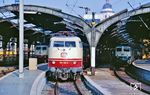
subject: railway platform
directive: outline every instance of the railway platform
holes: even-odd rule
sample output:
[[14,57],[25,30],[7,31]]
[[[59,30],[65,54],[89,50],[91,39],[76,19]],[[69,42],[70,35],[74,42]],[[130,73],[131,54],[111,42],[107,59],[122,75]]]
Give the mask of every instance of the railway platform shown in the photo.
[[[39,79],[39,75],[40,77],[47,69],[47,64],[43,64],[38,67],[38,70],[33,71],[29,71],[26,67],[24,70],[24,75],[26,76],[22,79],[21,80],[18,76],[18,71],[13,71],[15,72],[10,73],[5,76],[1,78],[0,79],[0,95],[40,95],[36,93],[38,89],[35,87],[38,87],[39,81],[36,79]],[[96,71],[95,76],[88,75],[84,75],[85,79],[102,93],[105,95],[147,95],[146,93],[142,92],[141,91],[130,86],[119,80],[109,68],[97,68]],[[38,88],[41,89],[43,88]]]
[[134,76],[127,74],[127,73],[124,68],[122,68],[114,72],[117,77],[122,81],[129,85],[131,85],[131,83],[134,83],[139,84],[141,85],[137,85],[139,90],[140,90],[146,93],[150,94],[150,86],[140,81],[139,81],[135,78],[132,77]]
[[93,83],[93,86],[99,90],[105,95],[147,95],[147,94],[132,87],[119,80],[109,68],[97,68],[96,71],[95,76],[85,75],[84,74],[85,79],[91,83],[92,85]]
[[148,60],[138,60],[134,61],[133,65],[137,67],[145,70],[150,71],[150,59],[146,59]]
[[31,71],[29,71],[26,67],[24,70],[24,78],[22,79],[21,80],[18,76],[18,71],[15,71],[10,73],[5,76],[0,78],[0,95],[38,95],[36,89],[37,91],[37,88],[39,83],[38,79],[39,80],[42,75],[46,69],[47,65],[46,67],[46,64],[43,64],[39,66],[37,70]]

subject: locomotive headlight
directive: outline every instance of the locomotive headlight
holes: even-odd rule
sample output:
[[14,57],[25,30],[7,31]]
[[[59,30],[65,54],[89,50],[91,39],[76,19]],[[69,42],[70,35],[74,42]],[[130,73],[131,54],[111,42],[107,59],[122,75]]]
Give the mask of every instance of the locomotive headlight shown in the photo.
[[52,61],[52,64],[55,64],[55,61]]
[[74,61],[73,64],[76,64],[78,62]]

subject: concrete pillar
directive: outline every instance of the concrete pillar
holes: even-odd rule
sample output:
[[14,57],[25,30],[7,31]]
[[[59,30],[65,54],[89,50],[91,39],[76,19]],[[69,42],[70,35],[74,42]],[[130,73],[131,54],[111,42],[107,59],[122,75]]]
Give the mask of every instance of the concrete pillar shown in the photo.
[[19,9],[19,78],[24,78],[23,65],[24,67],[24,49],[23,51],[24,43],[24,0],[20,0]]
[[95,47],[91,47],[91,74],[94,75],[95,75],[95,51],[96,53],[95,49],[97,49]]
[[92,24],[93,22],[92,26],[91,37],[91,74],[94,75],[95,75],[95,54],[96,50],[95,52],[96,46],[95,48],[96,44],[95,42],[96,38],[96,34],[95,29],[94,23],[95,25],[95,14],[96,13],[92,12]]

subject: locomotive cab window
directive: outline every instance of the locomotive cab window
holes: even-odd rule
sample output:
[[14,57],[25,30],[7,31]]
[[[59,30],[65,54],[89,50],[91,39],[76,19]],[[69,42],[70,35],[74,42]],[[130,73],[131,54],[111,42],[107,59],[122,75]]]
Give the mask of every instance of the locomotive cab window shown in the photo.
[[65,47],[76,47],[75,41],[65,41]]
[[64,47],[64,41],[54,41],[54,45],[52,46],[57,47]]
[[46,50],[47,48],[46,47],[42,47],[42,50]]
[[40,47],[36,47],[36,50],[40,50],[41,48]]
[[117,51],[122,51],[122,49],[121,48],[117,48]]
[[125,52],[129,52],[131,50],[128,48],[124,48],[124,49]]

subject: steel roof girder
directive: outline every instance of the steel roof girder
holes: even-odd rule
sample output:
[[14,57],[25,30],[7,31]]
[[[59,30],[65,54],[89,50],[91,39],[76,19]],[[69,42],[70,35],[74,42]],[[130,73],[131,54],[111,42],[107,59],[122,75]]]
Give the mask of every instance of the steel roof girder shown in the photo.
[[[82,21],[81,20],[81,19],[71,15],[64,13],[60,11],[51,10],[48,8],[43,7],[45,8],[42,7],[37,7],[31,6],[33,7],[28,8],[28,6],[24,6],[26,7],[23,9],[28,10],[37,11],[39,12],[51,14],[59,17],[64,18],[70,20],[75,22],[73,23],[76,23],[81,26],[82,26],[84,22]],[[26,9],[26,8],[27,8],[28,9]]]
[[[67,14],[57,10],[55,10],[51,8],[44,7],[33,5],[25,5],[24,8],[25,11],[29,11],[40,12],[50,14],[63,18],[73,21],[75,21],[73,22],[81,26],[86,26],[84,25],[90,26],[86,23],[85,23],[83,19],[72,15]],[[2,8],[1,6],[0,11],[7,11],[5,10],[14,11],[18,11],[19,7],[18,9],[18,5],[8,5],[3,7]]]
[[[127,12],[121,14],[116,17],[111,18],[105,22],[95,27],[104,32],[105,29],[114,23],[124,18],[125,18],[137,15],[144,13],[146,13],[150,12],[150,8],[142,8],[144,9],[139,9]],[[102,26],[106,25],[108,26],[105,26],[105,28]],[[108,23],[110,24],[107,24]],[[101,29],[101,27],[102,27],[102,28]]]
[[139,15],[145,13],[149,13],[150,11],[150,7],[148,8],[144,8],[133,10],[132,10],[128,12],[128,16],[134,16]]
[[[38,6],[34,5],[25,5],[24,8],[25,11],[29,11],[40,12],[54,15],[62,18],[67,19],[74,22],[74,24],[76,24],[84,28],[85,31],[88,27],[89,28],[91,27],[81,18],[67,14],[60,11],[45,7]],[[18,5],[11,5],[13,6],[9,5],[8,6],[2,7],[1,8],[3,9],[0,9],[0,10],[4,9],[6,10],[6,9],[10,11],[18,11]],[[84,31],[83,31],[84,33],[86,32]]]
[[[134,10],[134,11],[130,11],[129,12],[127,11],[127,12],[124,12],[116,17],[114,17],[112,18],[111,16],[109,20],[106,20],[105,22],[101,23],[99,26],[96,26],[97,29],[103,33],[108,27],[117,22],[117,21],[120,21],[121,19],[123,19],[123,18],[128,18],[135,15],[139,15],[139,14],[146,13],[150,12],[150,8],[138,9],[138,10],[136,10],[136,11]],[[135,12],[134,11],[135,11]],[[100,39],[100,38],[99,39]]]

